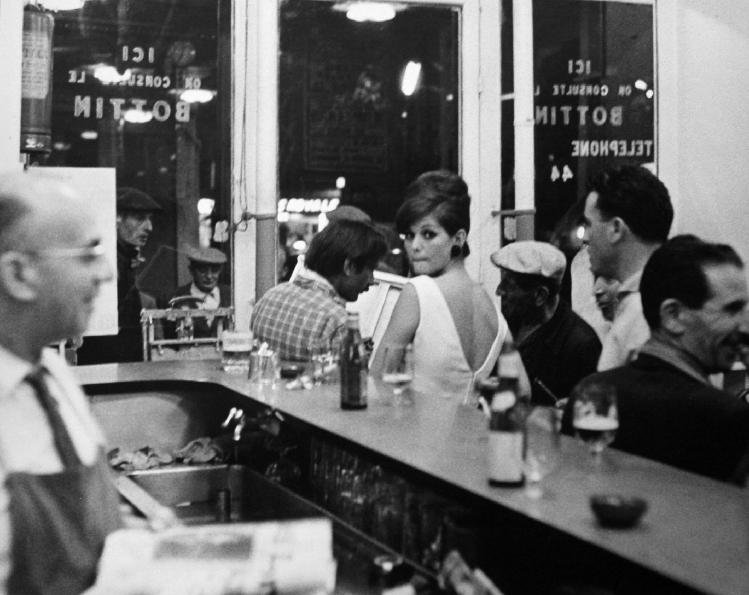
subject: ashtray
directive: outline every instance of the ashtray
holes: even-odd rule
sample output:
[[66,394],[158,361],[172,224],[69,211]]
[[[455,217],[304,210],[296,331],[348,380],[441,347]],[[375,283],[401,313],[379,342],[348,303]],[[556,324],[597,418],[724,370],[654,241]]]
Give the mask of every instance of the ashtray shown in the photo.
[[281,378],[286,379],[295,379],[304,371],[304,367],[302,365],[292,364],[286,364],[282,366],[280,372]]
[[600,494],[591,496],[590,503],[592,509],[601,526],[616,528],[627,528],[634,527],[639,521],[647,509],[648,505],[646,500],[640,497],[615,494]]

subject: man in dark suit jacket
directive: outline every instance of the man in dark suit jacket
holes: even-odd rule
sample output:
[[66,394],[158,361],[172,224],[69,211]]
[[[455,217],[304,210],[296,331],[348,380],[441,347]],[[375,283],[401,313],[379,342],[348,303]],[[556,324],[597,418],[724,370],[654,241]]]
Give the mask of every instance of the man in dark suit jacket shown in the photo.
[[[185,301],[179,300],[183,307],[211,310],[231,306],[232,299],[230,286],[218,283],[224,265],[227,260],[225,254],[216,248],[201,248],[188,250],[189,270],[193,278],[193,282],[177,288],[170,302],[174,302],[176,298],[184,297]],[[208,319],[196,319],[193,321],[194,327],[194,336],[198,338],[215,336],[218,322],[214,320],[209,323]]]
[[592,327],[573,311],[560,295],[560,288],[566,265],[566,258],[560,250],[548,243],[535,241],[517,241],[505,246],[490,256],[492,263],[501,269],[502,278],[496,292],[501,298],[502,311],[515,340],[532,386],[532,403],[539,405],[554,405],[556,399],[566,398],[574,386],[584,377],[595,372],[602,345]]
[[[693,236],[677,236],[656,250],[645,266],[640,285],[643,312],[651,331],[651,339],[645,343],[636,360],[624,366],[590,376],[582,381],[573,395],[591,383],[611,384],[617,390],[619,425],[613,447],[717,479],[741,482],[739,462],[749,454],[749,404],[730,393],[715,388],[709,381],[708,375],[729,370],[745,348],[749,330],[747,281],[742,260],[730,246],[705,242]],[[565,427],[570,430],[575,404],[572,397],[565,413]]]

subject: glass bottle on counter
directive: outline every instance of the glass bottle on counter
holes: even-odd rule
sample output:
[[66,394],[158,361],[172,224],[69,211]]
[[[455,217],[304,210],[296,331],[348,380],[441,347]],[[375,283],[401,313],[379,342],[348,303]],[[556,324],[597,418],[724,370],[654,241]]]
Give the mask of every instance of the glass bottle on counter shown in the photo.
[[504,343],[499,359],[499,378],[497,386],[490,403],[488,455],[489,484],[497,486],[519,486],[524,483],[525,429],[525,419],[528,407],[522,395],[522,365],[521,356],[511,341]]
[[516,393],[509,390],[496,392],[492,400],[490,411],[488,449],[488,479],[491,486],[519,486],[524,484],[524,457],[525,443],[524,420]]
[[367,352],[359,328],[359,312],[347,312],[346,331],[341,344],[339,363],[340,369],[340,391],[341,409],[363,409],[367,407],[368,364]]

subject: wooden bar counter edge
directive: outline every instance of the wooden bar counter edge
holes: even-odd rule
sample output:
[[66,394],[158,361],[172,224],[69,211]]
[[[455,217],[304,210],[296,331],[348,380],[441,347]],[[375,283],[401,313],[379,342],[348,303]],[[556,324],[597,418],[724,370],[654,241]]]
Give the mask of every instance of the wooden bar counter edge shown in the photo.
[[[749,490],[722,483],[612,449],[605,452],[603,464],[596,467],[582,444],[563,436],[560,465],[542,481],[542,497],[531,498],[524,488],[494,488],[488,485],[486,469],[486,420],[477,409],[452,404],[446,399],[417,394],[413,407],[397,407],[383,403],[376,395],[370,398],[369,408],[359,411],[340,410],[338,384],[323,385],[312,390],[286,390],[282,383],[276,390],[254,388],[245,377],[222,373],[217,361],[179,361],[169,362],[80,366],[74,369],[83,387],[142,382],[165,386],[170,382],[187,382],[208,388],[216,384],[349,441],[481,498],[540,522],[694,589],[708,593],[749,593]],[[626,493],[646,498],[650,507],[639,526],[626,530],[604,529],[597,524],[589,506],[589,496],[598,493]]]

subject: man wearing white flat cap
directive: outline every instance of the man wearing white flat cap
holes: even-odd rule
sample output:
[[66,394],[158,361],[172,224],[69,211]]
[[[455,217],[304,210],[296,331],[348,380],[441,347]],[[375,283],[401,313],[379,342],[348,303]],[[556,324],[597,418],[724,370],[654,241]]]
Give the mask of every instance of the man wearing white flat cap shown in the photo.
[[505,246],[491,255],[491,262],[502,270],[501,280],[496,292],[501,298],[501,308],[514,338],[532,385],[532,403],[537,404],[553,404],[553,398],[564,399],[580,379],[595,371],[601,348],[601,344],[594,330],[560,298],[559,291],[567,260],[563,253],[549,243],[534,241],[518,241]]
[[[212,310],[231,306],[231,291],[230,286],[219,282],[222,271],[227,259],[225,254],[220,250],[210,247],[205,248],[190,248],[187,252],[190,273],[194,282],[182,286],[177,289],[173,297],[191,297],[196,301],[189,307],[195,307],[206,310]],[[216,320],[209,322],[203,319],[195,319],[194,337],[214,337],[218,329]]]

